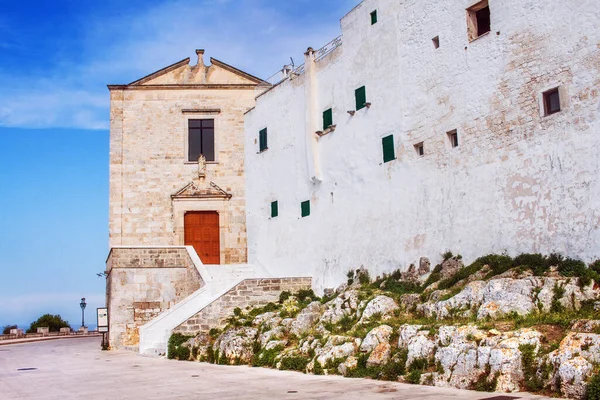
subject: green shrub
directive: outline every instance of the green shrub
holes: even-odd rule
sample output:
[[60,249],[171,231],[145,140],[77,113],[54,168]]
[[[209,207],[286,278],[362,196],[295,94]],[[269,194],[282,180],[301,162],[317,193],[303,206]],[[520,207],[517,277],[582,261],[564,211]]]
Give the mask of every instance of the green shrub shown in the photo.
[[589,269],[593,271],[598,274],[600,274],[600,259],[595,261],[589,265]]
[[281,365],[280,370],[288,370],[299,371],[304,372],[309,361],[307,358],[300,356],[290,356],[281,358]]
[[282,304],[292,296],[291,292],[289,291],[282,291],[280,294],[279,299],[279,303]]
[[283,346],[278,346],[274,348],[269,350],[264,350],[260,351],[253,357],[253,361],[252,365],[256,367],[274,367],[276,363],[276,358],[280,353],[283,349]]
[[441,264],[437,264],[439,265],[436,265],[431,273],[423,285],[423,288],[425,288],[436,282],[438,282],[441,278]]
[[233,311],[234,316],[239,317],[243,316],[243,314],[241,308],[237,307],[235,307]]
[[269,312],[273,312],[278,310],[278,306],[274,303],[270,302],[263,307],[254,308],[247,314],[251,317],[255,317],[261,314],[263,314]]
[[451,251],[447,251],[442,254],[442,256],[444,261],[451,259],[453,257],[453,253]]
[[168,341],[167,355],[169,359],[189,360],[191,354],[189,348],[181,345],[194,336],[189,336],[178,333],[173,333]]
[[406,381],[409,383],[415,384],[419,384],[421,378],[422,372],[421,370],[415,369],[416,370],[412,370],[407,376],[406,374]]
[[70,327],[69,323],[62,319],[60,315],[45,314],[37,319],[36,321],[32,322],[30,326],[26,333],[36,333],[38,327],[48,327],[51,332],[57,332],[61,330],[59,328]]
[[524,385],[528,392],[537,392],[543,389],[544,385],[543,381],[537,374],[537,366],[535,345],[529,344],[519,345],[519,349],[521,353],[521,361],[524,378]]
[[560,302],[560,299],[564,296],[565,292],[565,289],[561,286],[556,283],[555,284],[553,290],[553,297],[551,303],[551,307],[550,311],[555,313],[559,313],[565,310],[563,306]]
[[558,269],[560,274],[566,277],[580,277],[586,274],[587,267],[583,261],[570,258],[566,258],[559,264]]
[[490,380],[490,369],[489,364],[486,368],[485,372],[481,374],[478,378],[471,386],[472,390],[487,392],[493,392],[496,390],[497,382],[499,375],[497,372]]
[[542,255],[538,253],[532,254],[526,254],[524,253],[514,258],[512,265],[515,267],[524,266],[528,268],[532,271],[535,276],[540,276],[549,270],[550,264],[547,257]]
[[17,329],[17,325],[7,325],[2,328],[2,334],[6,335],[9,334],[11,329]]
[[587,400],[600,400],[600,373],[596,373],[592,378],[588,384],[586,390]]
[[370,283],[371,282],[371,278],[369,273],[368,270],[357,270],[357,276],[358,280],[361,285],[366,285]]

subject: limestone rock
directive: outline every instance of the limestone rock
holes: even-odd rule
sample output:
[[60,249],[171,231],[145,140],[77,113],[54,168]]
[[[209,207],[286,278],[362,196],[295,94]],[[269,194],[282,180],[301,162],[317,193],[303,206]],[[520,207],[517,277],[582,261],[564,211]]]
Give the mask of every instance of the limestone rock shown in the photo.
[[271,350],[278,347],[284,348],[287,345],[288,341],[286,340],[272,340],[267,343],[265,347],[264,345],[265,350]]
[[460,270],[464,266],[461,259],[454,257],[444,260],[441,264],[441,279],[445,279],[450,277]]
[[388,343],[393,330],[390,326],[384,325],[375,328],[370,331],[363,340],[359,351],[367,353],[371,352],[380,344],[384,343]]
[[339,296],[325,304],[325,310],[323,314],[320,318],[320,321],[325,322],[329,322],[335,324],[339,322],[344,316],[348,316],[354,314],[357,310],[359,301],[358,298],[358,292],[355,290],[350,290],[339,295]]
[[353,341],[356,339],[352,337],[336,336],[331,336],[323,347],[316,349],[315,353],[316,355],[316,361],[324,368],[328,361],[336,359],[345,358],[352,356],[356,353],[357,344]]
[[416,306],[422,302],[420,294],[414,293],[407,293],[409,294],[405,294],[400,297],[400,305],[406,310],[413,310]]
[[347,376],[350,371],[356,369],[357,365],[358,367],[358,362],[357,358],[353,356],[349,356],[345,361],[338,366],[338,371],[341,375],[346,376]]
[[315,301],[310,303],[307,307],[300,312],[292,323],[290,328],[290,332],[298,336],[302,335],[309,331],[312,326],[318,321],[321,315],[321,302]]
[[213,351],[218,352],[219,357],[225,357],[229,364],[233,364],[237,362],[244,363],[249,363],[252,359],[253,353],[253,347],[254,341],[258,333],[258,330],[254,328],[234,328],[228,330],[219,337],[213,346]]
[[561,363],[558,369],[558,374],[561,383],[560,388],[562,393],[568,398],[581,399],[585,398],[586,388],[586,382],[592,373],[593,369],[593,365],[583,357],[579,356]]
[[425,358],[427,359],[433,356],[436,348],[435,342],[428,337],[428,331],[420,331],[413,337],[408,341],[407,350],[408,348],[407,367],[410,363],[416,359]]
[[389,360],[391,355],[391,347],[388,342],[384,342],[377,345],[370,355],[367,361],[367,366],[371,367],[374,366],[378,366],[386,364]]
[[363,312],[361,317],[360,322],[364,322],[369,320],[373,315],[378,314],[383,317],[390,314],[399,308],[398,306],[392,298],[382,295],[376,297],[367,304]]
[[410,339],[417,335],[418,331],[421,329],[422,325],[412,325],[404,324],[399,329],[399,333],[398,348],[406,348]]
[[592,333],[596,331],[600,331],[600,320],[578,320],[574,321],[571,327],[571,331],[580,332]]
[[283,337],[285,333],[285,331],[283,327],[280,326],[273,329],[260,334],[259,339],[260,342],[262,347],[265,347],[267,343],[274,339],[277,339]]
[[418,275],[421,276],[425,275],[430,272],[430,260],[426,257],[421,257],[419,261],[419,264]]
[[254,318],[253,323],[254,326],[258,326],[263,325],[263,327],[267,329],[271,329],[276,326],[280,324],[282,320],[278,313],[274,312],[269,312],[258,315]]

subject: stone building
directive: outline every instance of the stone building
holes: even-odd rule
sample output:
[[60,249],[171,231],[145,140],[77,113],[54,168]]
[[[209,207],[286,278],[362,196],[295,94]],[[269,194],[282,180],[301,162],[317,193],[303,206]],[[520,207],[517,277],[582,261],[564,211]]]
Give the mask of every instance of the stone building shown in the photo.
[[[222,295],[246,278],[266,275],[247,265],[247,244],[245,221],[245,200],[243,114],[254,105],[254,98],[265,84],[262,80],[211,57],[209,66],[204,66],[203,50],[197,50],[198,62],[192,67],[188,58],[127,85],[110,85],[111,105],[110,149],[110,199],[109,226],[111,250],[107,262],[107,304],[109,309],[110,343],[112,348],[127,347],[145,349],[143,326],[155,320],[165,322],[165,313],[170,310],[169,326],[164,329],[160,322],[156,332],[146,333],[146,337],[158,337],[158,343],[149,347],[160,352],[165,342],[165,332],[175,328],[211,303],[213,295]],[[279,286],[252,281],[270,298]],[[181,305],[192,296],[195,310],[186,312]]]
[[596,2],[586,2],[585,13],[568,1],[474,0],[427,1],[365,0],[340,20],[342,35],[320,50],[307,50],[304,63],[271,89],[259,95],[254,109],[247,113],[245,123],[246,136],[247,218],[249,261],[282,274],[300,271],[311,275],[316,289],[338,286],[350,268],[368,267],[373,275],[418,263],[420,256],[429,256],[435,264],[447,249],[461,254],[467,262],[488,253],[556,252],[590,261],[600,257],[600,129],[598,117],[600,112],[600,8]]

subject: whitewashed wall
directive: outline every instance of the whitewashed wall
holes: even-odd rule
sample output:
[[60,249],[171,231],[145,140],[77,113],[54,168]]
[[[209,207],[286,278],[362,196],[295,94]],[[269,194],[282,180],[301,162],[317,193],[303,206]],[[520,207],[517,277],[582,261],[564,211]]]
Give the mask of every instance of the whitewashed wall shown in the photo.
[[[249,261],[283,274],[311,273],[317,289],[339,285],[348,270],[364,265],[376,275],[417,262],[422,255],[437,263],[446,249],[462,254],[467,262],[490,252],[558,252],[589,261],[600,257],[600,129],[597,117],[600,111],[600,5],[597,1],[521,0],[490,0],[492,32],[470,43],[467,38],[466,9],[474,3],[463,0],[429,1],[366,0],[342,19],[343,45],[316,64],[318,116],[328,107],[333,107],[335,131],[317,141],[323,181],[313,184],[307,165],[307,74],[286,81],[259,97],[255,108],[245,116]],[[540,111],[540,93],[561,84],[563,111],[545,118]],[[371,108],[359,110],[353,117],[345,111],[354,109],[354,89],[365,84]],[[396,160],[383,164],[381,137],[394,134]],[[257,155],[259,129],[268,127],[269,149]],[[452,149],[445,132],[458,129],[460,146]],[[300,218],[300,202],[311,199],[311,216]],[[270,201],[279,201],[279,217],[270,220]],[[418,157],[413,145],[425,141],[425,157]],[[369,12],[378,9],[378,24],[370,25]],[[434,49],[431,38],[440,36],[440,49]]]

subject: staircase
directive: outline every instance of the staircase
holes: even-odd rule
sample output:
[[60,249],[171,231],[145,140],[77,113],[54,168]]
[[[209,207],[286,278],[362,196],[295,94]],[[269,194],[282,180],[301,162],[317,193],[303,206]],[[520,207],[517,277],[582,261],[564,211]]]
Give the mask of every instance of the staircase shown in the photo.
[[183,323],[246,279],[259,278],[269,278],[270,274],[255,265],[245,264],[236,265],[216,266],[204,265],[201,274],[205,285],[183,300],[159,315],[141,327],[140,332],[139,353],[145,355],[166,355],[167,343],[173,329]]

